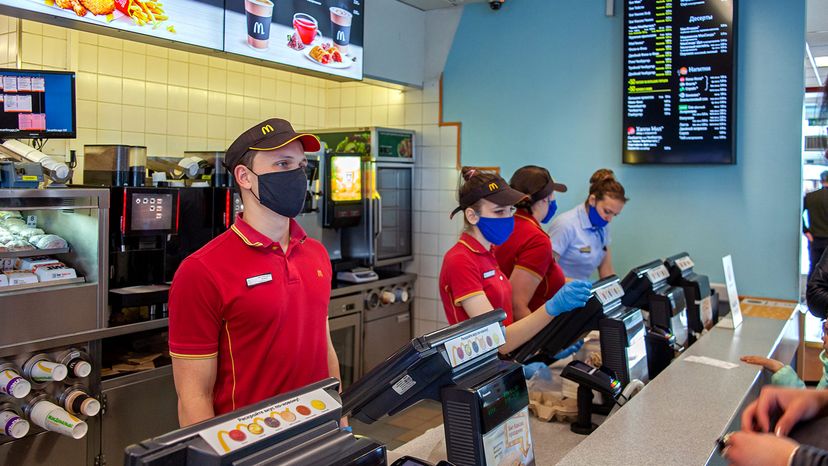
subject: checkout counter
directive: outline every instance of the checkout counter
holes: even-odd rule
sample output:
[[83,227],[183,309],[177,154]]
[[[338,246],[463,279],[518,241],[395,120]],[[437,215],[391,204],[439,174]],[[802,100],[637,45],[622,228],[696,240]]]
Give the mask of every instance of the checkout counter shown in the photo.
[[[532,416],[530,423],[537,465],[646,464],[726,464],[716,451],[716,441],[722,434],[740,429],[739,417],[744,407],[756,398],[762,386],[770,381],[770,376],[756,367],[739,362],[739,357],[746,354],[758,354],[784,361],[791,361],[795,356],[798,343],[799,310],[787,310],[787,318],[746,317],[736,330],[715,326],[682,354],[654,380],[649,383],[635,396],[604,419],[594,417],[601,424],[590,436],[582,436],[571,432],[569,424],[540,421]],[[388,453],[389,461],[402,456],[416,454],[431,463],[446,457],[443,427],[439,426]],[[728,369],[709,364],[718,361],[732,363],[735,367]],[[705,363],[695,362],[692,356],[711,358]]]

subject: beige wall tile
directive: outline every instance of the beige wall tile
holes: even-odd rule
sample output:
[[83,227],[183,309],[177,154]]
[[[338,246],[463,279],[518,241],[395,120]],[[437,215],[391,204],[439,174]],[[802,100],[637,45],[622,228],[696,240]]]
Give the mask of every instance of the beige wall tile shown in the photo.
[[171,59],[168,64],[168,83],[172,85],[183,86],[188,86],[189,82],[189,64],[185,62],[177,61]]
[[118,103],[122,103],[122,78],[118,77],[99,75],[97,82],[98,86],[97,99],[101,102]]
[[142,106],[128,106],[124,105],[122,109],[122,121],[121,128],[124,133],[129,132],[144,133],[146,128],[146,115],[147,109]]
[[123,65],[122,51],[104,47],[98,47],[98,73],[118,77],[122,77]]
[[208,110],[208,91],[200,89],[188,89],[188,112],[201,113],[206,114]]
[[166,84],[147,82],[145,86],[146,87],[145,102],[148,107],[166,109],[168,104],[168,87]]
[[122,103],[126,105],[131,105],[144,107],[146,102],[145,96],[146,94],[146,81],[129,79],[124,79],[122,85]]
[[168,68],[169,62],[166,58],[154,56],[149,54],[146,57],[146,80],[159,83],[168,83]]
[[205,65],[190,63],[188,68],[189,80],[189,85],[191,88],[204,89],[204,90],[208,89],[209,78],[208,67]]

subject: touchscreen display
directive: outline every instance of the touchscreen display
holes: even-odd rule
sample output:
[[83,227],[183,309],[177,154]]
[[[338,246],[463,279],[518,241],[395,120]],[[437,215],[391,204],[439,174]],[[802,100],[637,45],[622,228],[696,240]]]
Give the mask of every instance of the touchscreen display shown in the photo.
[[172,194],[139,193],[133,193],[132,196],[131,220],[130,224],[133,231],[140,231],[171,230],[173,225],[173,198]]

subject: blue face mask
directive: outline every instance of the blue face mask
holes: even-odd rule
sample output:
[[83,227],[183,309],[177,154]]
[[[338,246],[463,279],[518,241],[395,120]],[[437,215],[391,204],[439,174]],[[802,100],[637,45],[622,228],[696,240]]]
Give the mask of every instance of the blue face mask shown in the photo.
[[514,228],[514,217],[498,218],[484,217],[480,216],[477,226],[486,240],[495,245],[501,245],[509,238]]
[[597,210],[594,206],[590,206],[588,215],[591,223],[594,227],[600,229],[606,226],[609,222],[600,216]]
[[555,214],[557,210],[557,202],[556,200],[552,200],[548,205],[548,211],[546,215],[542,221],[540,222],[543,224],[547,224],[552,218]]

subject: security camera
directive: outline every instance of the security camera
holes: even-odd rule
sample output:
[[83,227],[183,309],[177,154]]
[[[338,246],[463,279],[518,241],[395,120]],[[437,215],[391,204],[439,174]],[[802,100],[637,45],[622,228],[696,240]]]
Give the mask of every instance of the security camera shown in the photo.
[[506,0],[489,0],[489,5],[491,9],[496,11],[499,10]]

